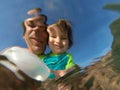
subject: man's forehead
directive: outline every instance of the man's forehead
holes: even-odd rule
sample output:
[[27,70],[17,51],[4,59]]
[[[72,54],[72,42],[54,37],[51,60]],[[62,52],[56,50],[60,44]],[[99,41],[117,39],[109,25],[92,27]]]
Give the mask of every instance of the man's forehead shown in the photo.
[[38,21],[42,23],[45,23],[45,17],[43,16],[37,16],[35,17],[34,17],[26,19],[26,21],[32,21],[30,22],[34,21],[32,22],[36,21],[34,22]]

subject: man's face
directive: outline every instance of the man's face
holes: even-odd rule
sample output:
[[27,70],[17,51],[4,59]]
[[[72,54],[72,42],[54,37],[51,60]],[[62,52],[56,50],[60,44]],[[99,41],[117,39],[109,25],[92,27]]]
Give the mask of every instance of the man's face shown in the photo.
[[44,53],[44,51],[46,48],[47,41],[48,35],[46,30],[46,26],[41,20],[40,22],[40,18],[31,18],[26,20],[25,19],[24,25],[25,23],[26,30],[24,36],[23,36],[27,44],[29,50],[34,53],[34,54],[39,55],[43,53]]

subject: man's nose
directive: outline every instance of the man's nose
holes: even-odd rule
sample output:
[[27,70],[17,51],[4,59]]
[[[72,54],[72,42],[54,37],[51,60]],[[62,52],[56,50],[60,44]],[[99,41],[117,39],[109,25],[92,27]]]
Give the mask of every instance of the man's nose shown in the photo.
[[38,26],[36,26],[36,28],[35,26],[33,30],[36,36],[40,36],[40,30]]
[[36,31],[38,31],[39,27],[40,26],[35,26],[33,30]]

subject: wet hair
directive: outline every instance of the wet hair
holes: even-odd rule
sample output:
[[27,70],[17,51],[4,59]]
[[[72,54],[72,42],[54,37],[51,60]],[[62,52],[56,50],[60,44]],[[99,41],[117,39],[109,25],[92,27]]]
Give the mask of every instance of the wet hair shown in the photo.
[[55,25],[60,28],[61,31],[66,33],[68,36],[69,44],[69,48],[73,45],[73,41],[72,30],[70,21],[69,21],[65,19],[60,19],[56,22],[55,23],[55,24],[50,25],[49,24],[48,29],[53,29],[51,28]]
[[[44,22],[43,22],[47,27],[47,22],[46,24],[47,20],[47,16],[43,14],[39,14],[41,15],[35,16],[37,17],[42,16],[44,18]],[[25,34],[26,30],[25,21],[28,19],[24,20],[22,23],[23,31],[23,37]],[[35,18],[35,17],[31,17],[31,18]]]

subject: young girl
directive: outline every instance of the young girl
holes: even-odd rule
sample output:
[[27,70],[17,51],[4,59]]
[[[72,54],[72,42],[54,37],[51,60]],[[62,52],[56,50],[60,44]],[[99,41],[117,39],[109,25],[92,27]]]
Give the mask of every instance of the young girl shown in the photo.
[[75,66],[75,63],[74,62],[71,54],[66,51],[72,46],[72,33],[70,24],[67,20],[61,19],[59,20],[55,23],[53,24],[48,26],[47,31],[49,35],[49,37],[48,41],[49,47],[51,50],[51,52],[47,54],[45,58],[43,60],[44,64],[45,62],[46,64],[52,71],[53,73],[54,71],[54,75],[52,72],[49,77],[50,78],[54,78],[55,76],[55,74],[60,77],[67,73],[68,70],[71,70],[69,69]]

